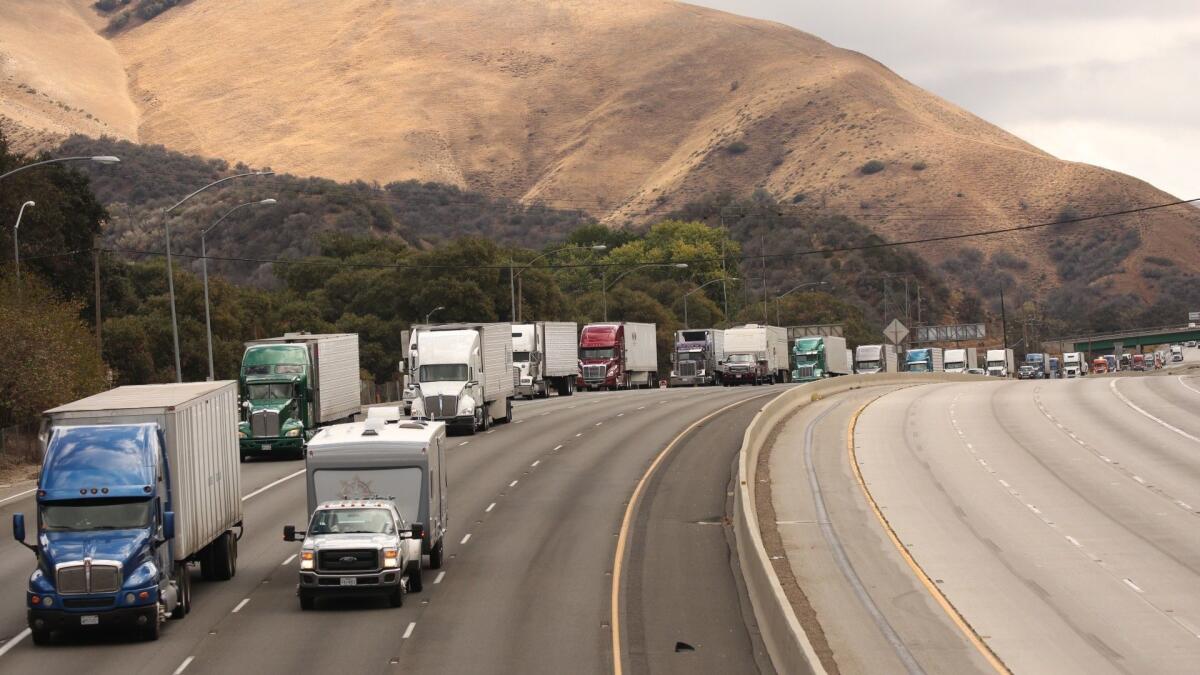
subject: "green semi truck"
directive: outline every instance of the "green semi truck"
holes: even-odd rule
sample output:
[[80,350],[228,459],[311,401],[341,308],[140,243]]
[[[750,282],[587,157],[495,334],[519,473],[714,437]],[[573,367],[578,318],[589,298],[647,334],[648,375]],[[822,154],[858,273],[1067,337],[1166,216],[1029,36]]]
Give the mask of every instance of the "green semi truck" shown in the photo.
[[326,334],[288,333],[281,337],[247,342],[239,377],[241,420],[239,424],[239,445],[242,462],[251,457],[282,456],[303,459],[308,441],[321,426],[349,420],[361,410],[358,336],[354,334]]
[[811,381],[852,372],[844,338],[833,336],[821,336],[819,337],[803,337],[796,340],[793,345],[793,361],[792,380],[800,382]]

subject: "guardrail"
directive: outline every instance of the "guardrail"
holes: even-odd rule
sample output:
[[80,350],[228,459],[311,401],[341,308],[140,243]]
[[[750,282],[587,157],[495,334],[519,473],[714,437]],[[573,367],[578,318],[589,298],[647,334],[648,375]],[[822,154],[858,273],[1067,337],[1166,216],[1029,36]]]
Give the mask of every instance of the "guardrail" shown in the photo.
[[764,547],[756,508],[757,465],[759,456],[774,429],[792,412],[822,398],[861,387],[900,384],[923,384],[943,382],[988,381],[994,378],[974,375],[897,373],[893,374],[851,375],[826,379],[790,389],[764,404],[745,431],[738,464],[739,484],[734,496],[734,533],[738,556],[749,598],[762,639],[777,672],[822,675],[826,673],[788,599]]

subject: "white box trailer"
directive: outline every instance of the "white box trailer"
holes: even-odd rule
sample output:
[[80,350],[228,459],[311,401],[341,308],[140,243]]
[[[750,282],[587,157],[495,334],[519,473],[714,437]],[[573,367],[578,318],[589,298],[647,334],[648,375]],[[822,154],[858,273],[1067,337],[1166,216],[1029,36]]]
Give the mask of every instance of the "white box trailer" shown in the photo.
[[526,324],[513,324],[513,335],[514,364],[520,371],[517,394],[529,397],[547,397],[552,389],[563,395],[572,395],[579,371],[578,364],[578,325],[573,322],[535,322]]
[[175,521],[175,538],[171,549],[177,562],[190,559],[223,534],[242,523],[241,475],[237,433],[238,421],[238,397],[236,380],[193,383],[123,386],[45,411],[44,422],[51,433],[55,427],[154,423],[162,432],[166,446]]
[[658,369],[657,360],[657,328],[655,324],[647,323],[624,323],[624,333],[625,360],[624,369],[628,372],[642,372],[657,373]]
[[[790,380],[790,354],[786,328],[768,325],[749,324],[725,330],[725,354],[750,353],[758,355],[758,360],[766,360],[768,369],[775,377],[777,382],[786,382]],[[844,340],[839,349],[845,350]]]
[[303,344],[307,347],[312,368],[313,380],[310,384],[313,394],[313,408],[316,419],[311,421],[313,428],[349,418],[361,411],[359,339],[357,334],[312,334],[300,332],[288,332],[281,337],[247,341],[246,347],[263,344]]
[[856,348],[854,363],[854,372],[861,374],[888,373],[899,372],[899,364],[897,350],[894,345],[875,344],[873,345],[861,345]]

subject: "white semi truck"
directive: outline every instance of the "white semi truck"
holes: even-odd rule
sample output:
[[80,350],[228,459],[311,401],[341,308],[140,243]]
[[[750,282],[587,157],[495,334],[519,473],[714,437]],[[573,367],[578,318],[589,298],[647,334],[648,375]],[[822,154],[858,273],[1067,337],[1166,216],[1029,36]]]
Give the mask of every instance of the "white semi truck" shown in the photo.
[[944,353],[944,364],[945,372],[950,373],[965,373],[972,369],[978,368],[978,363],[977,348],[946,349]]
[[1007,378],[1015,375],[1015,369],[1013,349],[989,349],[986,353],[986,371],[988,376]]
[[520,370],[517,394],[529,398],[544,398],[549,396],[552,389],[562,396],[570,396],[574,392],[578,371],[577,345],[578,327],[575,322],[536,322],[521,324],[514,324],[512,332],[514,365]]
[[508,323],[475,323],[415,327],[409,354],[416,390],[411,406],[411,417],[445,422],[449,427],[471,434],[489,429],[493,422],[506,423],[512,420],[512,401],[516,391],[517,371],[513,364],[512,326]]
[[861,345],[856,348],[854,362],[854,371],[859,374],[894,373],[899,371],[899,364],[898,357],[895,347],[891,345],[877,344],[873,345]]
[[1083,377],[1088,373],[1088,363],[1083,353],[1079,352],[1068,352],[1063,354],[1063,369],[1064,377],[1068,378]]

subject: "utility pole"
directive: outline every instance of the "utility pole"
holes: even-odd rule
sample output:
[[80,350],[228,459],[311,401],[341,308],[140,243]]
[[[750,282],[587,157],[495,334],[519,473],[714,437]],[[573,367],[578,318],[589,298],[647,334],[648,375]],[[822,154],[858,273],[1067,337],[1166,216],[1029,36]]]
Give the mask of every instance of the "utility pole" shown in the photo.
[[102,356],[102,323],[101,300],[100,269],[100,235],[94,235],[93,242],[93,262],[95,317],[95,333],[97,350]]
[[1009,348],[1008,339],[1006,315],[1003,286],[1001,284],[1000,289],[1000,296],[1002,320],[1003,347],[1006,351]]
[[762,278],[763,308],[764,312],[763,325],[769,325],[767,282],[766,269],[765,234],[760,234],[761,261],[763,280]]
[[510,263],[509,267],[510,277],[510,300],[511,304],[510,319],[511,323],[516,321],[516,309],[515,276],[515,272],[514,267],[515,263],[513,258],[510,254]]

